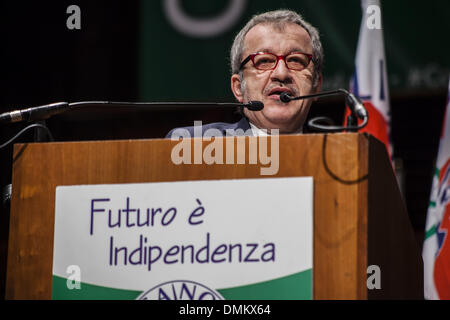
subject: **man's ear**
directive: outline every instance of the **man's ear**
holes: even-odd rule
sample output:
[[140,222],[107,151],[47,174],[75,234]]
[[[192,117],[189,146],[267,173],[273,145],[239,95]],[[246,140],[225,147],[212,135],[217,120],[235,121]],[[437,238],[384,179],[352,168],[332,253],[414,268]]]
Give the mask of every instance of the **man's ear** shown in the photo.
[[244,97],[243,93],[241,89],[241,79],[239,75],[237,74],[233,74],[231,78],[231,88],[234,95],[237,100],[241,103],[243,103]]

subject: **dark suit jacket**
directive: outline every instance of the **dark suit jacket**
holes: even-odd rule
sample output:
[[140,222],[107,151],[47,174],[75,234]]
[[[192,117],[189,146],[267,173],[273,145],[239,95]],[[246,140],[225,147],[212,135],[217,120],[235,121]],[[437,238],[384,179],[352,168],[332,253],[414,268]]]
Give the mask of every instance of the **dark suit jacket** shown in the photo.
[[[227,134],[226,130],[235,130],[240,129],[244,131],[246,135],[252,135],[251,133],[250,126],[249,122],[247,118],[243,117],[241,120],[235,123],[226,123],[220,122],[208,124],[201,127],[202,131],[202,137],[207,129],[217,129],[221,132],[222,136],[226,136]],[[173,132],[178,129],[184,129],[188,131],[191,137],[194,137],[194,126],[189,126],[191,127],[177,128],[173,129],[167,134],[166,138],[171,138]]]

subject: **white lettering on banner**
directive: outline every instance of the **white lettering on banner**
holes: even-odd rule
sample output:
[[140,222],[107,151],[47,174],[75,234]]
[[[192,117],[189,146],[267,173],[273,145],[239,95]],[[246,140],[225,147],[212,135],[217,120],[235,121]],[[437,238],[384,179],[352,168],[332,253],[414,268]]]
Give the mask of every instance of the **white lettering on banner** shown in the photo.
[[223,13],[216,17],[212,18],[196,19],[187,15],[183,10],[179,0],[165,0],[163,3],[163,7],[167,18],[174,28],[180,32],[195,37],[213,37],[227,31],[236,23],[243,13],[246,4],[246,0],[229,0],[229,5]]

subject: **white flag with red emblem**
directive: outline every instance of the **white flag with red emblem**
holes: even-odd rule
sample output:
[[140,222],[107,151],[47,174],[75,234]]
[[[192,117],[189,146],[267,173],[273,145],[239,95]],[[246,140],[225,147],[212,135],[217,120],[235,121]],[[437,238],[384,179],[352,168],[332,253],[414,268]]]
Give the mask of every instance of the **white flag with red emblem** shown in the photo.
[[422,256],[424,264],[424,294],[426,299],[441,299],[450,300],[450,240],[448,235],[450,227],[450,82],[449,84],[449,92],[439,147],[428,210]]
[[355,62],[355,71],[351,82],[350,91],[361,99],[369,113],[369,120],[367,126],[359,131],[362,132],[368,132],[385,144],[390,155],[392,155],[392,147],[390,141],[390,125],[389,94],[386,68],[386,64],[382,26],[381,21],[381,10],[379,0],[362,0],[361,2],[363,15],[360,30]]

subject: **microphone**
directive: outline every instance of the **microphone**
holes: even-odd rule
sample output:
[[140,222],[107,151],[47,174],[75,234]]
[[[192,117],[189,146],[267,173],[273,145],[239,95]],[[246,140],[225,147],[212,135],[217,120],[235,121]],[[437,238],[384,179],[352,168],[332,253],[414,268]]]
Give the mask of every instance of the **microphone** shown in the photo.
[[358,98],[351,93],[347,92],[346,101],[350,108],[360,119],[364,119],[368,117],[368,113],[363,104]]
[[264,108],[264,104],[260,101],[250,101],[247,103],[221,103],[199,102],[121,102],[99,101],[82,101],[73,103],[61,102],[19,110],[7,112],[0,114],[0,123],[9,123],[26,121],[29,122],[47,119],[54,115],[59,114],[77,107],[90,106],[130,107],[149,107],[152,109],[159,109],[159,107],[174,107],[178,108],[184,106],[191,106],[209,108],[216,106],[225,107],[243,107],[253,111],[259,111]]
[[249,103],[245,104],[243,104],[243,106],[252,111],[259,111],[263,109],[264,108],[264,104],[260,101],[249,101]]
[[298,100],[296,99],[290,95],[289,94],[288,92],[282,92],[280,95],[280,99],[282,102],[287,103],[293,100]]
[[310,98],[327,96],[334,95],[344,95],[347,103],[351,111],[351,117],[355,116],[363,121],[362,125],[356,126],[351,125],[355,121],[347,121],[348,125],[346,128],[342,127],[331,126],[327,127],[315,124],[319,120],[323,120],[323,117],[319,119],[312,119],[308,124],[309,126],[319,130],[333,132],[340,131],[344,130],[353,131],[363,128],[367,124],[368,120],[368,113],[360,99],[355,96],[351,93],[344,89],[338,89],[336,90],[323,92],[309,95],[293,97],[287,92],[280,93],[280,100],[285,103],[287,103],[293,100],[297,100]]
[[7,112],[0,114],[0,123],[9,123],[25,121],[31,122],[29,121],[43,120],[48,118],[56,114],[62,113],[69,109],[70,105],[66,102],[59,102],[51,104],[35,107]]

